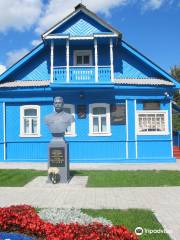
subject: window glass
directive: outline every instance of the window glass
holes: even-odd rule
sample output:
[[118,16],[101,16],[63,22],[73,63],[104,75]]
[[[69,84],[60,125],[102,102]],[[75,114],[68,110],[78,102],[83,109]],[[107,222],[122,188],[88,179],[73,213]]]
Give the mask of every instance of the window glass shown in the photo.
[[33,118],[35,119],[32,119],[32,132],[33,134],[37,133],[37,119]]
[[107,126],[106,121],[106,117],[102,117],[101,120],[101,132],[107,132]]
[[82,56],[77,56],[77,63],[78,65],[83,64],[82,58],[83,60]]
[[36,116],[37,114],[37,110],[35,109],[25,109],[24,112],[24,116]]
[[98,117],[93,117],[93,132],[97,133],[98,131],[99,133],[99,121]]
[[24,121],[24,133],[29,134],[30,132],[29,126],[30,128],[29,120],[25,118]]
[[90,56],[89,55],[85,55],[84,58],[84,64],[90,64]]
[[93,109],[93,113],[94,115],[99,114],[106,114],[106,108],[102,107],[94,107]]

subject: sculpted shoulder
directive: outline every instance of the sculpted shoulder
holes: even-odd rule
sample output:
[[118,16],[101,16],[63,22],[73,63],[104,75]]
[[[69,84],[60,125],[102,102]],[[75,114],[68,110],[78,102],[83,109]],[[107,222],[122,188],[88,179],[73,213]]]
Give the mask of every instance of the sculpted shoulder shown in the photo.
[[72,114],[64,112],[64,116],[67,121],[69,122],[73,122],[74,120],[74,116]]
[[53,113],[51,113],[45,116],[44,118],[44,122],[47,123],[51,120],[52,120],[52,119],[55,115],[54,111]]

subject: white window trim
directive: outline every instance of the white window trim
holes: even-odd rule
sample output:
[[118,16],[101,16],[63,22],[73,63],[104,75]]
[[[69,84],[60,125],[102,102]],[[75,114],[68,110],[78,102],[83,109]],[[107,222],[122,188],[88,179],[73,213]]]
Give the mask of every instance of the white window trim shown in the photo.
[[[68,137],[73,137],[77,136],[76,133],[75,125],[75,121],[72,123],[71,124],[71,132],[69,133],[65,133],[65,136]],[[71,113],[73,116],[75,120],[75,107],[73,104],[64,104],[64,108],[70,108],[71,109]]]
[[[136,125],[137,135],[169,135],[169,131],[168,116],[168,110],[140,110],[136,111]],[[164,114],[165,118],[165,131],[160,131],[162,132],[157,131],[147,132],[143,132],[139,131],[139,118],[138,120],[139,114]]]
[[[93,104],[89,104],[89,134],[87,135],[92,136],[110,136],[112,135],[111,130],[110,113],[110,105],[105,103],[95,103]],[[93,108],[95,108],[96,107],[105,107],[106,109],[106,114],[107,132],[105,133],[94,133],[93,130]]]
[[[74,50],[74,58],[73,65],[76,66],[83,66],[81,67],[85,66],[83,67],[88,66],[92,66],[92,50]],[[90,63],[89,64],[85,64],[81,65],[77,64],[77,55],[90,55]]]
[[[20,135],[18,136],[23,137],[39,137],[41,136],[40,131],[40,106],[38,105],[22,105],[24,106],[20,106]],[[24,133],[24,110],[26,110],[27,109],[36,109],[37,111],[37,133],[35,134],[30,134]]]

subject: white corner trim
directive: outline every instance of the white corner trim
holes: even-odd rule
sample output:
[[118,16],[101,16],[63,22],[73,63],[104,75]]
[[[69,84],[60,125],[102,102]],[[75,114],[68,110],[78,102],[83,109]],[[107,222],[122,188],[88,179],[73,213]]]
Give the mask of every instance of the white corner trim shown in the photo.
[[137,136],[137,119],[136,115],[137,107],[137,102],[135,98],[134,103],[134,114],[135,128],[135,142],[136,156],[136,160],[138,157],[138,151]]
[[111,73],[111,81],[114,82],[114,68],[113,57],[114,59],[113,54],[113,41],[111,37],[110,40],[110,59]]
[[[40,106],[38,105],[22,105],[24,106],[20,106],[20,132],[19,136],[22,137],[31,137],[29,138],[36,137],[41,137],[40,130]],[[37,111],[37,133],[33,133],[27,134],[24,132],[24,110],[26,110],[27,109],[36,109]]]
[[171,134],[171,156],[174,157],[173,148],[173,130],[172,117],[172,101],[170,101],[170,129],[169,130]]
[[[94,104],[89,104],[89,134],[87,135],[92,136],[110,136],[112,135],[111,130],[110,109],[110,105],[106,103],[92,103]],[[106,108],[106,120],[107,128],[107,132],[93,132],[93,108],[95,108],[96,107],[102,107]]]
[[3,102],[3,143],[4,141],[3,146],[3,151],[4,149],[3,157],[5,161],[6,159],[6,104],[7,103]]
[[54,42],[55,41],[51,40],[50,51],[51,49],[50,54],[50,70],[51,68],[50,75],[50,82],[53,83],[54,75],[54,65],[53,67],[54,63]]
[[95,37],[94,42],[94,50],[95,64],[95,82],[98,82],[98,49],[97,44],[97,40]]
[[130,158],[129,157],[129,155],[128,142],[129,138],[128,133],[129,135],[128,122],[128,101],[127,98],[125,102],[126,106],[126,159]]
[[67,39],[66,42],[66,71],[67,75],[66,82],[69,83],[70,79],[70,71],[69,73],[70,67],[69,66],[70,56],[69,43],[69,39]]

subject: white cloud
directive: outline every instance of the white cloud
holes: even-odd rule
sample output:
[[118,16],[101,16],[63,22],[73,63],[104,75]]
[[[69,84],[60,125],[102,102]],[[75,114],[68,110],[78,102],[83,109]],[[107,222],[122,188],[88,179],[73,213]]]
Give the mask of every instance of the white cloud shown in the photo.
[[29,50],[25,48],[22,48],[22,49],[10,51],[6,53],[7,57],[7,59],[6,63],[8,67],[10,66],[16,62],[24,56],[29,52]]
[[[46,5],[44,9],[45,9],[44,13],[39,20],[36,30],[36,32],[41,34],[63,18],[73,11],[75,6],[81,1],[77,0],[65,0],[67,1],[61,0],[50,0],[48,4]],[[110,13],[110,9],[115,8],[113,7],[125,5],[131,0],[84,0],[83,3],[85,6],[94,12],[98,12],[107,15],[111,14]]]
[[162,6],[166,4],[166,5],[170,5],[173,4],[174,0],[142,0],[142,6],[143,10],[156,10],[162,7]]
[[39,39],[36,39],[31,42],[32,46],[36,47],[38,45],[43,41]]
[[21,31],[25,29],[29,29],[32,25],[36,23],[41,13],[42,5],[42,4],[41,0],[1,0],[0,3],[0,32],[5,32],[11,28]]
[[4,72],[6,71],[6,66],[2,65],[0,65],[0,75]]

